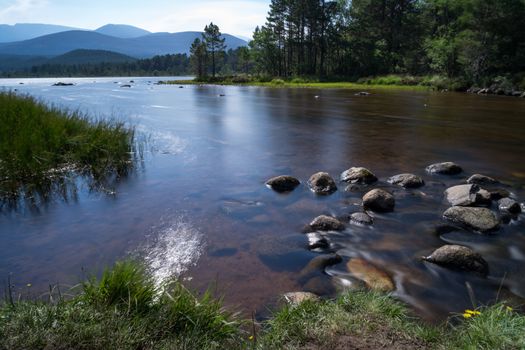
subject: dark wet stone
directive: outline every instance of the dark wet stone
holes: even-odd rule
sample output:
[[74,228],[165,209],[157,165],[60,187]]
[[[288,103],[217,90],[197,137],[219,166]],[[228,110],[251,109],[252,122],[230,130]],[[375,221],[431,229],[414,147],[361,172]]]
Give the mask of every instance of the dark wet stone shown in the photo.
[[52,85],[53,86],[59,86],[57,87],[64,86],[71,86],[75,85],[72,83],[68,83],[58,82]]
[[314,258],[302,269],[299,275],[302,277],[309,276],[315,273],[324,271],[326,267],[338,264],[343,261],[342,257],[336,254],[324,254],[326,255],[321,255]]
[[344,230],[345,226],[337,219],[333,217],[325,215],[322,215],[315,218],[309,225],[312,230],[317,231],[339,231]]
[[446,200],[453,206],[467,206],[486,205],[491,203],[490,194],[486,191],[481,189],[478,185],[472,184],[468,184],[464,185],[459,185],[448,188],[445,192]]
[[363,208],[371,210],[377,212],[390,212],[394,210],[395,204],[395,200],[393,195],[381,189],[375,189],[364,195],[363,200]]
[[316,302],[320,301],[320,300],[319,296],[313,293],[309,292],[290,292],[289,293],[285,293],[282,297],[285,302],[292,306],[296,306],[302,303],[307,301],[312,302]]
[[310,250],[317,249],[325,249],[329,247],[330,246],[329,242],[325,237],[320,234],[316,232],[311,232],[307,234],[308,242],[308,247]]
[[513,214],[518,214],[521,212],[521,208],[520,204],[516,201],[510,198],[503,198],[498,201],[498,206],[499,210]]
[[367,169],[362,167],[353,167],[341,173],[341,181],[351,183],[367,184],[371,184],[377,181],[377,177],[373,173]]
[[292,191],[300,184],[299,180],[291,176],[286,175],[282,175],[269,179],[266,183],[269,187],[278,192],[287,192]]
[[436,163],[431,165],[426,168],[426,171],[432,174],[450,175],[454,175],[458,174],[462,172],[462,168],[458,165],[452,162],[444,162],[442,163]]
[[331,194],[337,190],[336,184],[332,177],[326,172],[320,172],[311,176],[308,182],[309,187],[314,193],[319,194],[326,195]]
[[484,175],[478,174],[473,174],[467,181],[468,184],[487,185],[495,184],[499,183],[498,181],[490,177]]
[[488,273],[488,264],[479,253],[474,252],[473,250],[467,247],[458,245],[446,245],[437,249],[429,256],[424,258],[424,260],[447,268],[478,273],[485,275]]
[[496,230],[499,225],[499,221],[494,213],[490,210],[486,208],[472,207],[464,207],[456,206],[448,209],[444,212],[443,217],[447,220],[466,228],[484,233],[490,232]]
[[498,188],[500,189],[493,189],[489,191],[492,200],[498,200],[500,199],[509,197],[511,194],[510,192],[504,189]]
[[420,177],[413,174],[399,174],[389,178],[387,181],[392,184],[401,186],[405,188],[418,188],[424,185],[424,180]]
[[122,85],[119,87],[124,88],[131,88],[131,85],[127,84],[123,84],[125,85]]
[[368,214],[361,212],[355,212],[357,213],[353,213],[350,217],[350,221],[353,223],[364,225],[372,225],[373,223],[373,219]]

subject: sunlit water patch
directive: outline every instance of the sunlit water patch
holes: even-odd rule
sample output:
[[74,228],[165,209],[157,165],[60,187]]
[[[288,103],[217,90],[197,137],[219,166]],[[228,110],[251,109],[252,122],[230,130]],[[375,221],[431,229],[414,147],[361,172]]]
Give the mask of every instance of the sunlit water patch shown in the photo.
[[143,249],[144,253],[144,259],[153,276],[155,281],[159,286],[169,282],[177,278],[190,267],[195,265],[202,252],[204,245],[204,241],[202,233],[183,216],[176,217],[162,220],[160,224],[152,229],[151,240]]

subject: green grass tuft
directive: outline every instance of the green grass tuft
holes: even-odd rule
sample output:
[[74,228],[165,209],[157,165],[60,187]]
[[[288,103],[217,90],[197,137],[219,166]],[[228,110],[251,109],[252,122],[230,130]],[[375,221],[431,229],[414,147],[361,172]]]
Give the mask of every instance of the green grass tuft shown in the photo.
[[8,92],[0,92],[0,199],[12,198],[21,196],[32,197],[37,193],[44,199],[54,187],[72,173],[85,175],[99,183],[110,177],[119,177],[125,175],[132,165],[134,145],[134,130],[121,122],[109,120],[94,120],[78,112],[65,111],[42,103],[29,96],[23,96]]
[[162,288],[156,287],[151,278],[140,264],[129,261],[117,263],[113,269],[106,270],[100,279],[93,278],[83,284],[81,292],[76,296],[68,300],[59,299],[55,302],[31,301],[26,300],[0,305],[0,349],[178,349],[219,349],[239,347],[242,343],[240,322],[236,315],[225,310],[220,299],[214,299],[209,291],[200,297],[196,297],[178,282]]

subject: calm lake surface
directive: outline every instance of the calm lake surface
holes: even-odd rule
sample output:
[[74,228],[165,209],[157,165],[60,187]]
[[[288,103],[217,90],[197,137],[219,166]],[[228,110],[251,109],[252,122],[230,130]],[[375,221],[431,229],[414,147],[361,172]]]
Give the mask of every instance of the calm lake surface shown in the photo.
[[[401,91],[371,91],[371,96],[357,96],[350,90],[280,89],[249,87],[195,86],[161,86],[152,84],[160,78],[135,78],[131,88],[121,88],[131,78],[31,79],[0,80],[0,87],[34,95],[46,102],[100,116],[128,121],[149,138],[142,167],[116,187],[116,193],[93,192],[81,185],[76,199],[66,202],[56,199],[38,210],[0,211],[0,278],[5,281],[9,274],[17,292],[37,295],[47,290],[49,284],[75,285],[87,274],[131,255],[147,262],[159,282],[180,274],[191,287],[201,290],[212,284],[225,296],[227,304],[248,314],[255,310],[261,315],[280,293],[305,289],[330,294],[351,277],[344,263],[353,257],[361,257],[389,273],[397,286],[394,294],[411,305],[422,316],[433,321],[471,306],[466,281],[471,285],[478,301],[525,297],[525,215],[517,216],[493,235],[480,235],[459,230],[439,236],[435,231],[447,206],[442,192],[477,172],[499,179],[518,201],[525,201],[525,99],[448,93]],[[308,190],[306,182],[314,172],[327,171],[337,180],[341,172],[353,166],[366,166],[381,179],[375,186],[393,191],[397,201],[395,213],[376,215],[373,227],[348,226],[344,232],[330,235],[332,250],[343,256],[344,262],[305,278],[303,268],[320,252],[309,252],[302,228],[318,215],[327,214],[343,217],[360,210],[361,198],[371,187],[345,191],[344,183],[332,196],[318,197]],[[481,253],[491,266],[488,278],[445,269],[419,260],[447,242],[466,245]],[[303,184],[290,194],[277,194],[265,186],[266,179],[281,174],[295,175]],[[386,184],[387,177],[407,171],[424,177],[427,185],[417,190],[406,190]],[[465,173],[454,177],[430,176],[424,172],[427,164],[450,160],[461,164]],[[75,82],[75,87],[50,87],[56,81]]]

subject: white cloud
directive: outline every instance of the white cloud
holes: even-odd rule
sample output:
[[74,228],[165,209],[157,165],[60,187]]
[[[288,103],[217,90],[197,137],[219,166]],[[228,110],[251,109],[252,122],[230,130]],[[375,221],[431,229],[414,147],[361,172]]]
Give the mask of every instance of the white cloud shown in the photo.
[[47,5],[47,0],[16,0],[10,2],[8,6],[0,10],[0,22],[13,22],[13,18],[25,15],[30,11],[34,11],[44,7]]
[[175,5],[170,14],[157,18],[153,23],[145,23],[148,27],[155,31],[169,31],[171,32],[192,30],[199,31],[203,30],[204,26],[212,22],[218,25],[223,33],[236,34],[251,37],[252,33],[256,26],[264,24],[268,9],[268,3],[259,1],[240,1],[236,0],[232,1],[220,0],[215,1],[209,0],[192,3],[187,3],[183,5]]

